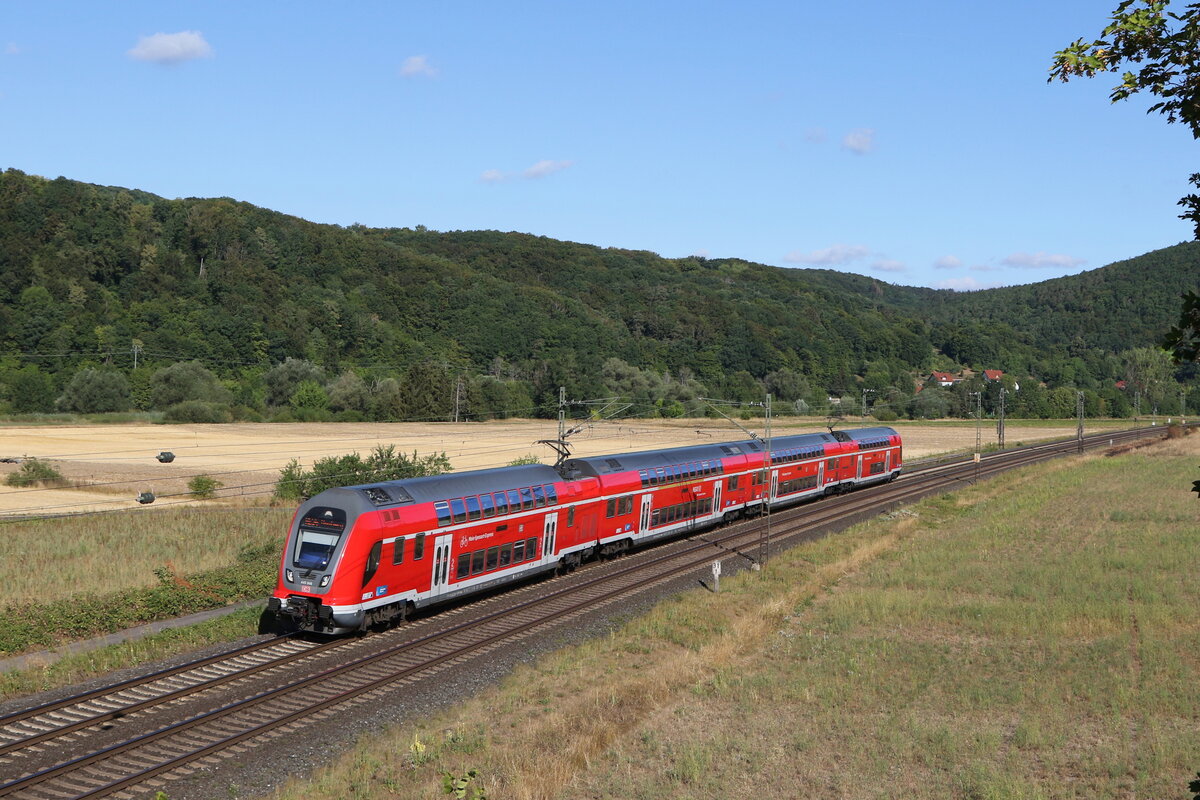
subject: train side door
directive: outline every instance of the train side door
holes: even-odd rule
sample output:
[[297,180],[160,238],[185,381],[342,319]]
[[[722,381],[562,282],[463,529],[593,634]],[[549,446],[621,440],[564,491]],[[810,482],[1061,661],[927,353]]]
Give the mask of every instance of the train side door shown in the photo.
[[779,475],[777,470],[771,470],[770,491],[769,497],[771,502],[773,503],[777,496],[778,492]]
[[817,487],[824,487],[825,463],[823,459],[817,463]]
[[446,591],[450,572],[452,534],[445,534],[437,537],[434,546],[433,573],[431,583],[430,596],[435,597],[442,594]]
[[547,514],[544,518],[544,529],[542,546],[543,552],[543,559],[548,563],[554,560],[556,549],[556,539],[558,519],[558,512],[553,512]]
[[641,496],[641,502],[639,522],[639,533],[648,533],[650,526],[652,498],[652,493],[647,493]]
[[716,514],[721,513],[722,507],[722,496],[723,480],[719,479],[713,482],[713,501],[711,511],[711,513]]

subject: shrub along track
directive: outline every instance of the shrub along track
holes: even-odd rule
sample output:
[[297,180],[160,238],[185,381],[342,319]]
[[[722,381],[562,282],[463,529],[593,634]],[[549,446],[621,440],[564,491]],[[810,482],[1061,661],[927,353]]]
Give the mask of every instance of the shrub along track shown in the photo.
[[0,797],[56,798],[110,795],[139,796],[162,785],[163,779],[188,775],[199,761],[204,766],[346,709],[369,702],[385,690],[426,680],[448,668],[669,581],[707,570],[714,560],[726,559],[734,568],[755,565],[761,554],[826,534],[895,507],[1006,470],[1058,456],[1166,434],[1155,427],[991,453],[975,464],[968,457],[914,466],[899,481],[692,535],[615,561],[601,562],[573,575],[531,583],[372,637],[315,643],[294,639],[273,639],[227,654],[0,718],[0,763],[6,774],[25,774],[0,786]]

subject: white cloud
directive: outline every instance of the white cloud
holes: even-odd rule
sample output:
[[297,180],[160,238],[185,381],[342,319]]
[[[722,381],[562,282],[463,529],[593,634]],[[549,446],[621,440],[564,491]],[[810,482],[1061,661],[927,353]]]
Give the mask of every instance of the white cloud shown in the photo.
[[871,269],[884,272],[903,272],[907,271],[906,265],[901,261],[889,259],[880,259],[871,264]]
[[171,65],[194,59],[213,56],[213,50],[199,31],[184,31],[171,34],[162,33],[141,37],[135,47],[127,51],[127,55],[137,60],[148,61],[160,64]]
[[1080,266],[1086,263],[1086,259],[1077,258],[1062,254],[1050,254],[1041,251],[1032,254],[1023,252],[1015,253],[1003,259],[1002,263],[1008,266],[1023,268],[1072,268]]
[[955,256],[951,255],[946,255],[936,260],[933,264],[934,268],[939,269],[957,269],[963,267],[963,262]]
[[14,42],[8,42],[4,48],[4,55],[18,55],[24,52],[22,48]]
[[572,166],[574,162],[569,160],[565,161],[541,160],[523,171],[522,176],[528,179],[536,179],[544,177],[566,169]]
[[875,131],[872,129],[864,128],[854,130],[847,134],[842,141],[842,148],[858,155],[863,155],[871,152],[874,148],[874,141]]
[[784,256],[786,262],[828,266],[848,264],[866,257],[870,255],[870,249],[861,245],[852,245],[836,244],[828,248],[807,253],[793,251]]
[[438,70],[429,64],[427,55],[416,55],[406,58],[400,69],[400,75],[403,77],[434,77],[438,75]]
[[497,169],[490,169],[483,172],[480,177],[481,181],[487,183],[500,183],[516,179],[533,180],[543,178],[566,169],[574,165],[575,161],[565,160],[542,160],[517,173],[507,173]]

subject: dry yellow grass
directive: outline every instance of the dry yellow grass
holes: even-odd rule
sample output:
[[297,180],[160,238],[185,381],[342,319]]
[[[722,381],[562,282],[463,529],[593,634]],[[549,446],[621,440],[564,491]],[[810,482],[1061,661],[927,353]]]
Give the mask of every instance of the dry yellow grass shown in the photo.
[[[437,423],[244,423],[225,425],[108,425],[8,426],[0,428],[0,457],[35,457],[50,460],[77,488],[46,490],[22,490],[0,485],[0,515],[58,513],[139,507],[133,498],[142,491],[152,491],[164,501],[184,502],[188,479],[201,473],[215,477],[226,486],[217,495],[222,502],[255,500],[269,496],[280,469],[294,457],[306,466],[323,457],[358,451],[364,455],[377,445],[395,445],[400,452],[446,453],[455,470],[501,466],[529,453],[552,462],[551,450],[535,442],[556,436],[555,422],[546,420],[514,420],[467,424]],[[587,424],[571,440],[575,455],[596,455],[741,438],[745,435],[724,420],[641,420]],[[973,448],[976,428],[968,423],[901,424],[907,458],[918,458],[935,453]],[[1007,437],[1009,443],[1069,435],[1075,431],[1071,422],[1054,425],[1009,424]],[[776,436],[824,429],[822,420],[784,418],[773,425]],[[154,459],[160,451],[171,451],[177,458],[168,465]],[[984,427],[984,444],[994,441],[994,426]],[[0,463],[0,479],[19,467]],[[751,429],[761,430],[761,421],[744,423]]]

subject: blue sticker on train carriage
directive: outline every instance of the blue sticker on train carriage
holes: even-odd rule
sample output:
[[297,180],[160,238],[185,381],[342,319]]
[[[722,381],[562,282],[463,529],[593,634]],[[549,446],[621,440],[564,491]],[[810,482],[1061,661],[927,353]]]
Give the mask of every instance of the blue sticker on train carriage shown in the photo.
[[377,597],[382,596],[386,594],[388,590],[388,586],[384,585],[377,588],[375,593]]

